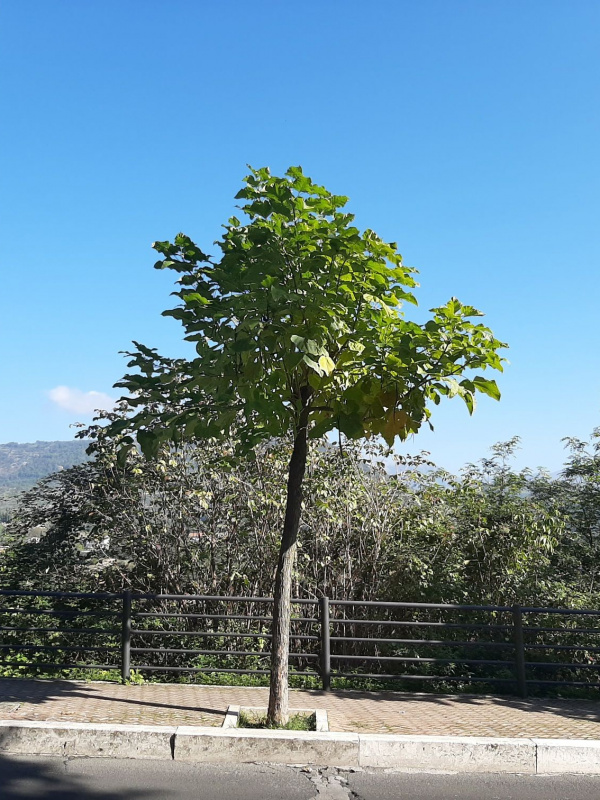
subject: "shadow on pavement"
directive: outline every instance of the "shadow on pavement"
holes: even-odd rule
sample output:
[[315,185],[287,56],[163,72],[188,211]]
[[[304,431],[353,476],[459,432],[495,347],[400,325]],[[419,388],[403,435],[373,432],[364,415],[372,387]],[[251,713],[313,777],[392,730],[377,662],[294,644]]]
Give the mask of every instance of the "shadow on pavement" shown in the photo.
[[[155,702],[149,696],[141,700],[130,697],[124,697],[116,695],[111,696],[102,694],[103,686],[99,683],[89,685],[65,680],[44,680],[9,678],[2,678],[0,682],[0,711],[4,704],[21,703],[40,705],[49,702],[72,699],[85,699],[105,701],[112,703],[121,703],[151,708],[160,708],[218,715],[224,717],[226,709],[220,707],[216,708]],[[7,716],[0,713],[0,717]],[[130,688],[135,691],[135,687]]]
[[304,690],[307,695],[322,697],[329,696],[356,700],[367,699],[371,702],[420,703],[448,708],[473,707],[487,708],[493,716],[493,708],[506,708],[522,712],[548,713],[571,720],[582,720],[600,723],[600,702],[595,700],[534,697],[526,699],[508,696],[472,695],[467,694],[453,695],[427,694],[414,694],[402,692],[383,691],[364,692],[352,690],[334,690],[328,693],[318,690]]
[[63,759],[47,757],[9,756],[0,753],[0,797],[4,800],[75,800],[151,800],[159,795],[153,791],[146,789],[141,790],[125,787],[115,790],[99,789],[91,785],[91,779],[86,776],[70,774]]
[[[548,714],[567,720],[600,723],[600,702],[594,700],[534,697],[526,699],[508,696],[498,696],[467,694],[449,695],[384,691],[365,692],[354,690],[334,690],[327,692],[320,690],[293,690],[294,695],[298,692],[308,700],[302,703],[310,706],[309,697],[320,698],[319,707],[327,707],[329,701],[336,699],[374,703],[392,703],[400,711],[404,702],[410,702],[412,706],[422,704],[424,709],[433,706],[449,714],[462,708],[479,709],[493,718],[496,709],[508,709],[518,712]],[[87,684],[64,680],[42,680],[11,678],[2,678],[0,682],[0,718],[12,719],[10,704],[44,705],[49,703],[56,704],[57,712],[62,701],[100,701],[107,704],[133,706],[139,709],[161,709],[214,715],[222,718],[226,710],[226,703],[206,703],[207,695],[199,695],[198,700],[204,699],[205,705],[188,704],[176,702],[177,692],[173,692],[173,702],[158,702],[152,698],[152,689],[159,684],[147,684],[143,687],[117,687],[127,690],[126,694],[120,691],[112,693],[109,688],[115,684],[103,683]],[[229,687],[210,687],[225,693]]]

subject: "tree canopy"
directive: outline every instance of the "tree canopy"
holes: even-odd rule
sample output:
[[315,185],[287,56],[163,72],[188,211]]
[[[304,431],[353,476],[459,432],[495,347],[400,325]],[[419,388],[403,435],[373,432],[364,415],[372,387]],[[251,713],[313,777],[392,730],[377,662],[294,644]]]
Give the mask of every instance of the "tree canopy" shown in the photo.
[[[354,223],[354,216],[343,211],[347,199],[313,183],[298,167],[291,167],[283,178],[272,176],[267,168],[252,169],[238,195],[244,220],[231,217],[219,242],[220,261],[208,256],[185,234],[152,245],[162,257],[154,266],[178,273],[180,306],[163,313],[180,320],[198,355],[193,359],[170,359],[137,342],[129,365],[138,369],[117,384],[129,392],[127,401],[137,413],[122,429],[131,425],[145,454],[154,455],[164,440],[220,438],[234,427],[243,448],[250,449],[260,441],[297,432],[303,407],[307,413],[310,437],[318,437],[335,428],[351,439],[380,435],[390,444],[418,431],[442,396],[460,396],[473,412],[476,391],[500,398],[496,382],[479,375],[472,376],[470,370],[503,369],[498,350],[505,346],[484,325],[471,321],[482,313],[454,298],[432,311],[433,317],[423,325],[404,319],[402,304],[414,303],[415,270],[404,265],[395,243],[386,243],[370,229],[361,233]],[[124,444],[135,445],[131,437]]]

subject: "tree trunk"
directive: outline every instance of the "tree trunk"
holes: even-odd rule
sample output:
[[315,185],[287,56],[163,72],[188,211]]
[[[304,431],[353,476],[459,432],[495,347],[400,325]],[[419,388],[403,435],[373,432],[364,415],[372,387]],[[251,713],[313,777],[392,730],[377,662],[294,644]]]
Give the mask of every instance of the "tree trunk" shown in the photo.
[[288,678],[291,605],[292,571],[296,550],[302,498],[302,485],[305,472],[307,455],[307,424],[308,414],[305,407],[300,416],[300,421],[289,466],[287,488],[286,511],[278,563],[275,578],[274,605],[273,611],[270,691],[267,724],[274,726],[284,725],[288,718],[289,697]]

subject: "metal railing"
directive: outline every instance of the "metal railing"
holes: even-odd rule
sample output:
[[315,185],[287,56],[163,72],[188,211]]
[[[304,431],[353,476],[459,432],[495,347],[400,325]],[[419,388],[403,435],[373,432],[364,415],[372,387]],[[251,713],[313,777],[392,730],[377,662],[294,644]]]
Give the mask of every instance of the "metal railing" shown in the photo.
[[[595,610],[336,600],[323,597],[316,599],[294,599],[291,628],[290,677],[309,679],[328,690],[335,679],[347,679],[355,685],[414,686],[420,683],[438,688],[453,684],[481,684],[526,696],[531,687],[568,685],[600,689],[600,612]],[[133,671],[154,673],[164,677],[174,673],[269,675],[271,598],[260,597],[114,593],[91,593],[0,590],[0,667],[5,674],[75,670],[100,670],[118,673],[123,681],[131,680]]]

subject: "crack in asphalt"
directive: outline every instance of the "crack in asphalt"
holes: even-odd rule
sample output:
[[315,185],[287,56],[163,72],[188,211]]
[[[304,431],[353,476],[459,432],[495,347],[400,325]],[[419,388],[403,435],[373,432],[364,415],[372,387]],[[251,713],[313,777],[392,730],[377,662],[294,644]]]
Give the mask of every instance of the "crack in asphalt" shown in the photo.
[[312,768],[304,767],[300,771],[306,774],[309,780],[313,783],[318,792],[309,800],[364,800],[349,785],[348,772],[338,768],[330,767]]

